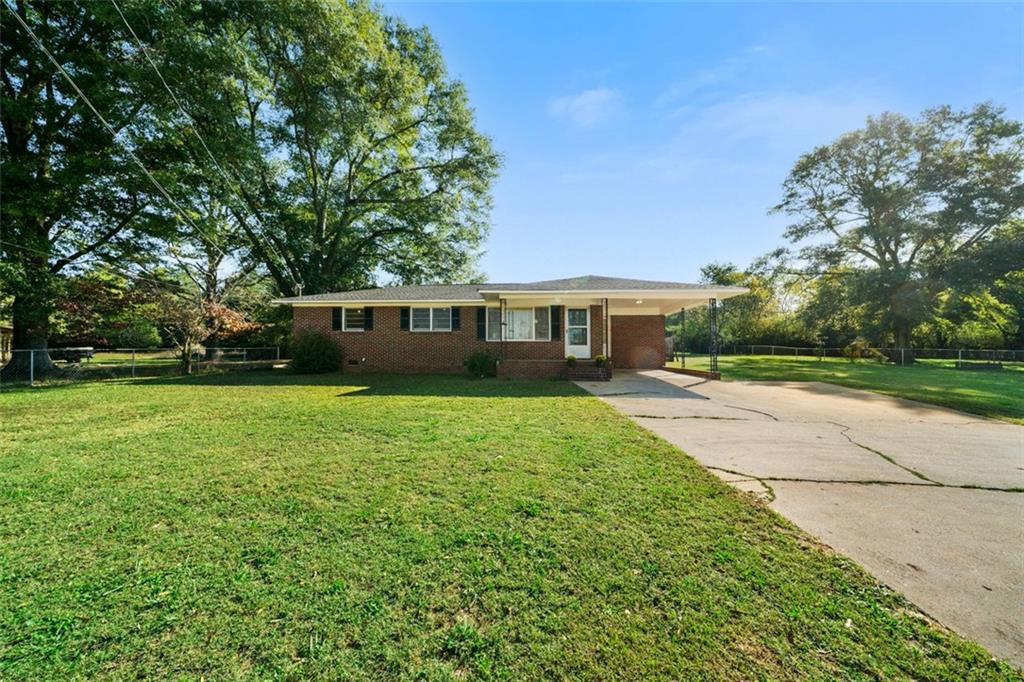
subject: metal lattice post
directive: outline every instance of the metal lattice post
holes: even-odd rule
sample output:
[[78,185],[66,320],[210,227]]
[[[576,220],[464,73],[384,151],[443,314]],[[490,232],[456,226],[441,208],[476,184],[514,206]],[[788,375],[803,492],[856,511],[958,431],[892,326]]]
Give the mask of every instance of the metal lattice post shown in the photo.
[[718,336],[717,302],[717,298],[710,298],[709,303],[709,370],[712,372],[718,372],[719,339]]
[[680,308],[680,340],[679,344],[680,348],[680,357],[681,367],[685,369],[685,308]]

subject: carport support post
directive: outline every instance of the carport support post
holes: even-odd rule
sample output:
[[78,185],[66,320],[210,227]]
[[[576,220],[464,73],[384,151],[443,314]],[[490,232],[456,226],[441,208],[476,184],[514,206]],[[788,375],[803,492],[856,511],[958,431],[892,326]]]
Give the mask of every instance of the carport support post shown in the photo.
[[719,351],[718,344],[717,298],[709,298],[709,371],[714,372],[718,372],[718,355]]
[[685,369],[685,307],[681,307],[680,312],[680,331],[679,342],[681,361],[681,367]]
[[603,329],[602,334],[602,354],[607,358],[609,354],[609,344],[610,324],[608,308],[608,299],[604,298],[602,302],[603,309],[602,312],[602,325]]

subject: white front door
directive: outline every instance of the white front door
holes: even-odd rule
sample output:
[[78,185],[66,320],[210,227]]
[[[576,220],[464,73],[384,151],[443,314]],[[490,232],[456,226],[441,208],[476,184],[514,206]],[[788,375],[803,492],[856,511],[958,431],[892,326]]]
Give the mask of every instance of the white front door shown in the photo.
[[567,308],[567,312],[565,332],[566,338],[566,356],[572,356],[582,359],[590,358],[590,321],[589,308]]

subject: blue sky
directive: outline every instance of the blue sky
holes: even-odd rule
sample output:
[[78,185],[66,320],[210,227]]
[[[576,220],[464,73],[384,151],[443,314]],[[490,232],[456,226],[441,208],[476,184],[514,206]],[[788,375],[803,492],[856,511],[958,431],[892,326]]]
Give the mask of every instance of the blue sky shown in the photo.
[[492,281],[528,281],[587,273],[694,282],[703,263],[728,260],[742,265],[781,244],[786,217],[766,214],[780,198],[782,180],[800,154],[860,126],[867,116],[889,110],[911,115],[942,103],[964,108],[987,99],[1006,106],[1013,117],[1024,118],[1024,4],[743,4],[425,3],[391,2],[384,8],[411,24],[428,26],[441,46],[450,72],[466,84],[480,129],[492,137],[505,162],[494,191],[491,234],[480,266]]

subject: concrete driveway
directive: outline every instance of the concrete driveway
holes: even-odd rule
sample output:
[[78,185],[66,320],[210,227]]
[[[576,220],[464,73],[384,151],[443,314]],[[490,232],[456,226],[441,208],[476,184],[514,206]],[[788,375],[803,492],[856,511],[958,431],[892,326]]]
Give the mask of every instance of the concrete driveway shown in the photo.
[[721,382],[655,370],[635,373],[619,372],[611,383],[579,382],[583,388],[601,397],[636,422],[678,446],[734,486],[761,496],[770,506],[830,546],[861,563],[879,579],[905,595],[931,617],[1019,665],[1024,665],[1024,428],[929,405],[816,382]]

